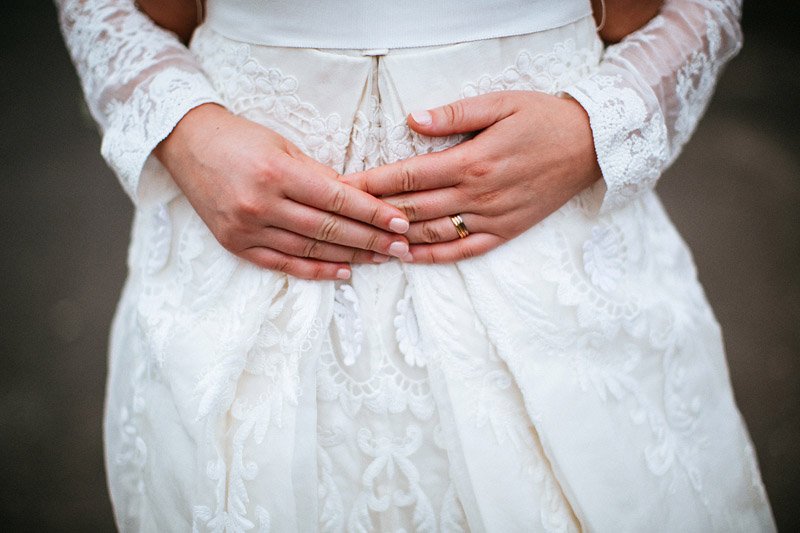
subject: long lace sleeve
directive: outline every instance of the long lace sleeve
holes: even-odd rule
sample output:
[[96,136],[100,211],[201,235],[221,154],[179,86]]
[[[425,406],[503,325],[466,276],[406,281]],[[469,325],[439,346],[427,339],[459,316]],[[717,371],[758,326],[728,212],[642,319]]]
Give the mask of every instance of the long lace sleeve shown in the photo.
[[594,74],[564,90],[585,108],[589,116],[598,160],[604,179],[597,183],[596,190],[601,212],[617,208],[654,186],[658,178],[675,159],[693,132],[711,97],[721,69],[741,48],[742,38],[740,24],[741,0],[667,0],[658,15],[645,26],[614,45],[607,47],[598,69]]
[[[157,26],[135,6],[133,0],[56,0],[61,28],[69,51],[77,69],[90,111],[100,126],[102,134],[101,154],[118,176],[125,190],[138,205],[146,198],[161,195],[165,187],[172,187],[164,169],[151,153],[155,146],[169,134],[180,119],[192,108],[207,102],[220,102],[219,98],[188,49],[171,33]],[[145,165],[155,165],[154,172],[148,172],[149,180],[139,180]]]

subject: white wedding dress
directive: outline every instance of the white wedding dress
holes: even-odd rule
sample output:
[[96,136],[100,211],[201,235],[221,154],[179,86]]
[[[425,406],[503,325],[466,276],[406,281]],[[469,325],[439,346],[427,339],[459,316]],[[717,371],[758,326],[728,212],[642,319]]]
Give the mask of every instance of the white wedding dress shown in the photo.
[[[102,151],[136,205],[127,281],[113,326],[105,428],[108,478],[118,525],[123,531],[425,531],[525,532],[542,531],[774,531],[774,525],[751,444],[732,395],[719,328],[698,283],[690,254],[651,189],[691,134],[710,97],[721,67],[740,48],[740,3],[733,0],[668,0],[658,17],[617,45],[602,48],[587,1],[551,2],[551,12],[569,4],[582,8],[582,17],[542,31],[448,44],[378,50],[286,47],[247,41],[210,19],[195,32],[190,51],[136,10],[130,0],[59,0],[62,27],[92,111],[103,128]],[[482,257],[447,265],[356,265],[348,282],[309,282],[255,267],[223,250],[151,152],[188,110],[204,102],[216,102],[287,137],[311,156],[341,172],[350,172],[453,146],[462,137],[428,138],[412,133],[404,123],[406,113],[477,94],[511,89],[570,94],[588,110],[604,179],[524,234]],[[237,0],[209,0],[218,14]]]

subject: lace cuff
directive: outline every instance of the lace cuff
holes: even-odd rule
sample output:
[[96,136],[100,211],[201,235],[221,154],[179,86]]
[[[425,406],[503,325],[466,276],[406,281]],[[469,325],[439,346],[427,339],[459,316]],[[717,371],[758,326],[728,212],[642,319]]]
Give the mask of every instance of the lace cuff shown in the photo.
[[644,192],[653,188],[661,175],[676,158],[696,127],[707,106],[722,68],[741,49],[742,37],[739,22],[741,14],[741,0],[667,0],[658,16],[617,44],[607,47],[600,65],[594,74],[563,90],[584,107],[589,117],[603,179],[593,187],[601,213],[621,207]]
[[61,28],[66,44],[79,75],[89,109],[102,130],[102,155],[117,175],[126,191],[138,206],[176,194],[178,190],[168,173],[151,154],[156,145],[167,136],[178,122],[190,109],[207,102],[222,103],[220,99],[205,76],[193,54],[171,33],[159,27],[148,17],[138,10],[133,0],[56,0]]
[[[101,152],[105,160],[118,176],[123,187],[135,203],[140,206],[171,197],[179,192],[170,175],[151,152],[167,136],[186,113],[195,107],[204,103],[221,103],[220,99],[205,76],[199,73],[192,73],[176,68],[169,68],[157,73],[148,83],[137,87],[125,102],[114,102],[109,124],[105,129],[102,141]],[[143,174],[144,167],[149,170]]]

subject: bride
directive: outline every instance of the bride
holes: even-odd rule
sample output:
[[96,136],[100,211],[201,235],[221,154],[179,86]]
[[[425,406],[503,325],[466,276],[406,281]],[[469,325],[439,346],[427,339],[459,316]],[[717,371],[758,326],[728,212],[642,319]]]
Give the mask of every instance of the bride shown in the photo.
[[668,218],[652,187],[689,139],[712,94],[720,69],[741,47],[738,0],[605,1],[593,18],[590,0],[481,0],[315,2],[310,0],[209,0],[204,20],[194,32],[193,5],[145,1],[119,0],[58,0],[61,25],[93,114],[103,129],[102,152],[136,206],[127,279],[112,329],[105,426],[107,472],[118,526],[123,531],[771,531],[775,529],[749,437],[733,399],[719,328],[697,280],[690,253]]

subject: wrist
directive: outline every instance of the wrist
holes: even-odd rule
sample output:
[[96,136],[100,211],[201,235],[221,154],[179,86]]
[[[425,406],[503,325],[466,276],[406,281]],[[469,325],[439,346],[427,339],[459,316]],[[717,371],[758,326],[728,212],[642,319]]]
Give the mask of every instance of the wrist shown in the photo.
[[575,145],[579,147],[578,159],[581,163],[582,168],[586,170],[585,174],[587,182],[585,185],[590,186],[599,180],[603,177],[595,147],[594,138],[589,115],[585,108],[574,98],[570,95],[562,92],[557,95],[567,102],[572,110],[572,114],[573,118],[571,122],[576,133],[576,140]]
[[188,111],[178,122],[168,136],[159,143],[153,151],[154,155],[169,169],[179,160],[184,158],[188,154],[196,151],[198,146],[205,146],[213,135],[221,128],[224,120],[230,116],[230,112],[223,106],[213,103],[204,103]]

